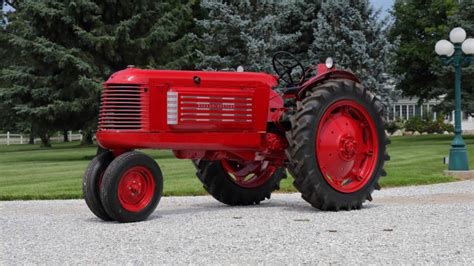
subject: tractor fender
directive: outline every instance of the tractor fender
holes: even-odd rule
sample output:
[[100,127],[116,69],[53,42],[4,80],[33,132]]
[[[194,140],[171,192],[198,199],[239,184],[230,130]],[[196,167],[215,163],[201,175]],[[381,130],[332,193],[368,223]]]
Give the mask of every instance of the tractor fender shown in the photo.
[[343,70],[330,70],[330,71],[323,73],[322,74],[312,78],[304,83],[298,91],[296,95],[297,100],[301,100],[305,96],[305,92],[312,89],[318,85],[328,80],[341,79],[346,79],[351,80],[357,83],[361,83],[361,81],[351,72]]

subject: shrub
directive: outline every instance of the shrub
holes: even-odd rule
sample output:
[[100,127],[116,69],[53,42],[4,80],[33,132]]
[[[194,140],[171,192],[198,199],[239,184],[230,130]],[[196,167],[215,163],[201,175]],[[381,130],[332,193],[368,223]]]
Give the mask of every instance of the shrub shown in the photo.
[[452,124],[448,124],[444,123],[443,126],[443,132],[446,131],[452,133],[454,133],[455,128],[454,127]]
[[401,120],[397,118],[396,120],[388,122],[385,125],[385,129],[386,129],[388,133],[392,134],[396,131],[402,129],[404,126],[404,122]]
[[436,120],[422,119],[418,117],[414,117],[410,119],[405,122],[405,130],[408,131],[417,131],[421,133],[426,132],[431,134],[434,133],[440,133],[440,134],[446,131],[450,132],[454,132],[454,128],[453,125],[444,123],[444,116],[440,114]]
[[417,117],[413,117],[406,121],[405,126],[405,130],[414,132],[417,131],[421,133],[426,131],[427,124],[421,118]]

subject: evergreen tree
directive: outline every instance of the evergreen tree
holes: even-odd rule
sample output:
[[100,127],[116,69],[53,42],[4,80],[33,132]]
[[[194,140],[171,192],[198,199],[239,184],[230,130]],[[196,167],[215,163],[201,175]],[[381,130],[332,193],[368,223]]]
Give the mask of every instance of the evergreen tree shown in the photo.
[[300,33],[300,37],[296,41],[287,51],[295,55],[302,63],[306,67],[320,63],[316,61],[312,58],[308,57],[308,52],[312,43],[314,42],[314,26],[321,6],[320,1],[306,0],[301,0],[299,1],[293,1],[291,6],[287,9],[288,15],[284,26],[283,24],[281,30],[283,34],[288,34],[298,32]]
[[[271,60],[274,53],[280,50],[296,52],[302,52],[298,44],[304,35],[299,29],[305,29],[294,25],[301,25],[302,21],[295,15],[301,15],[305,6],[303,1],[293,0],[280,1],[274,0],[250,0],[238,1],[202,0],[201,6],[207,13],[207,18],[196,21],[203,34],[199,38],[203,48],[199,51],[200,57],[196,67],[202,69],[234,69],[241,64],[248,71],[259,71],[272,72]],[[307,13],[316,10],[308,8]]]
[[452,88],[452,78],[446,79],[446,75],[442,76],[436,73],[442,66],[440,61],[434,51],[435,44],[438,40],[447,38],[450,28],[448,24],[448,17],[456,13],[458,9],[457,4],[455,0],[427,0],[423,1],[413,0],[406,0],[402,1],[396,1],[392,13],[394,17],[394,22],[389,33],[392,39],[398,38],[401,44],[395,52],[393,72],[401,76],[401,80],[397,87],[405,96],[415,96],[420,97],[420,100],[435,98],[446,93],[446,88]]
[[394,96],[394,91],[388,85],[389,79],[387,66],[389,65],[391,52],[396,45],[388,41],[385,30],[385,22],[378,19],[379,12],[375,12],[369,1],[363,0],[327,2],[322,4],[321,9],[315,22],[314,29],[314,41],[309,52],[309,58],[315,58],[320,62],[324,62],[326,57],[333,57],[338,67],[348,69],[354,72],[361,80],[365,86],[375,92],[380,99],[386,103],[390,102]]
[[169,0],[154,1],[150,0],[128,1],[113,0],[107,1],[77,1],[70,1],[67,12],[73,21],[73,29],[79,42],[94,58],[102,73],[108,75],[115,71],[123,69],[128,65],[134,65],[147,68],[168,69],[189,69],[194,67],[193,52],[196,47],[187,34],[193,30],[194,26],[193,15],[198,5],[197,0],[181,0],[177,1]]
[[193,27],[192,11],[195,5],[194,1],[161,1],[143,0],[134,2],[114,0],[107,1],[71,0],[48,0],[40,1],[26,0],[17,3],[15,13],[11,15],[10,23],[7,27],[8,52],[15,55],[16,60],[0,72],[1,85],[0,92],[0,100],[9,102],[15,112],[9,115],[24,116],[41,138],[44,146],[49,146],[49,137],[52,130],[84,129],[88,142],[92,141],[92,131],[95,127],[98,105],[100,85],[112,72],[123,69],[129,64],[145,67],[162,68],[188,68],[194,65],[192,56],[193,44],[186,36],[186,30]]
[[25,1],[17,4],[17,10],[11,17],[10,23],[7,28],[10,47],[9,51],[14,52],[17,59],[7,68],[2,70],[1,77],[8,87],[1,89],[2,99],[11,101],[17,116],[29,119],[40,137],[44,146],[50,146],[49,138],[52,130],[56,129],[61,121],[67,121],[67,117],[79,118],[79,114],[84,113],[97,98],[98,83],[92,79],[98,70],[88,62],[88,56],[76,48],[68,35],[70,29],[64,14],[66,5],[60,1]]

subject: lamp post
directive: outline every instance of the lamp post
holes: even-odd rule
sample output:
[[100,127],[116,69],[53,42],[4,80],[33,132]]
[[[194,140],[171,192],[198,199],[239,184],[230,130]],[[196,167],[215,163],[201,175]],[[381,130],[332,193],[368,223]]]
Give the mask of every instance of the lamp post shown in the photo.
[[435,50],[440,57],[444,65],[453,65],[455,70],[455,135],[451,145],[449,156],[449,165],[448,169],[452,171],[465,171],[469,170],[467,151],[466,149],[464,140],[462,136],[461,117],[461,68],[474,62],[474,39],[470,38],[466,39],[466,33],[463,28],[457,27],[452,30],[449,35],[450,41],[446,40],[441,40],[436,43]]

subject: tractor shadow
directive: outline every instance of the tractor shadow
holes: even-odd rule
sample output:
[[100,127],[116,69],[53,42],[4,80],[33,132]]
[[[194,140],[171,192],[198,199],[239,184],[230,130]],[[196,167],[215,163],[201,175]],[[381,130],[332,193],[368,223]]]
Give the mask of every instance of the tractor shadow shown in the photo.
[[255,210],[256,214],[258,210],[267,209],[281,209],[277,211],[295,211],[300,213],[304,212],[311,213],[316,213],[320,211],[309,206],[295,206],[281,202],[281,203],[274,202],[262,203],[258,205],[246,206],[228,206],[218,202],[214,203],[207,203],[193,204],[188,207],[184,207],[179,209],[169,209],[167,208],[162,210],[158,207],[152,215],[147,220],[152,220],[159,219],[165,217],[182,216],[203,214],[207,213],[211,213],[215,214],[221,212],[227,216],[233,216],[240,217],[241,213],[240,210]]
[[[163,218],[172,218],[178,216],[184,216],[204,214],[219,214],[220,211],[223,216],[227,216],[234,219],[239,219],[243,216],[248,216],[248,210],[254,210],[257,216],[259,210],[274,210],[279,213],[285,212],[295,214],[312,214],[317,216],[326,213],[337,213],[339,212],[322,211],[313,207],[308,203],[301,199],[297,200],[286,200],[272,199],[272,200],[261,203],[257,205],[245,206],[231,206],[225,205],[219,202],[208,202],[185,204],[180,204],[178,208],[176,208],[167,204],[160,209],[160,205],[145,221],[140,222],[140,224],[158,221]],[[363,209],[349,211],[341,210],[340,213],[345,213],[362,211],[379,207],[380,205],[372,203],[365,203],[362,208]],[[117,222],[103,221],[96,217],[86,218],[86,222],[101,224],[114,224],[121,225]]]
[[[322,211],[313,207],[308,203],[303,200],[277,200],[273,199],[270,201],[264,202],[257,205],[247,206],[228,206],[218,202],[207,202],[190,204],[189,206],[183,206],[178,209],[171,209],[167,207],[161,210],[159,206],[153,214],[149,218],[149,220],[158,219],[164,217],[188,215],[192,214],[213,213],[217,213],[221,212],[228,216],[229,215],[240,216],[240,210],[254,210],[256,211],[264,209],[266,210],[273,209],[278,212],[285,212],[303,214],[313,214],[317,215],[323,213],[337,213],[333,212]],[[369,204],[365,203],[361,210],[365,210],[379,207],[372,203]],[[343,210],[342,210],[339,212],[348,212]],[[233,212],[229,212],[229,210],[233,210]],[[354,211],[361,211],[359,210],[351,210]]]

